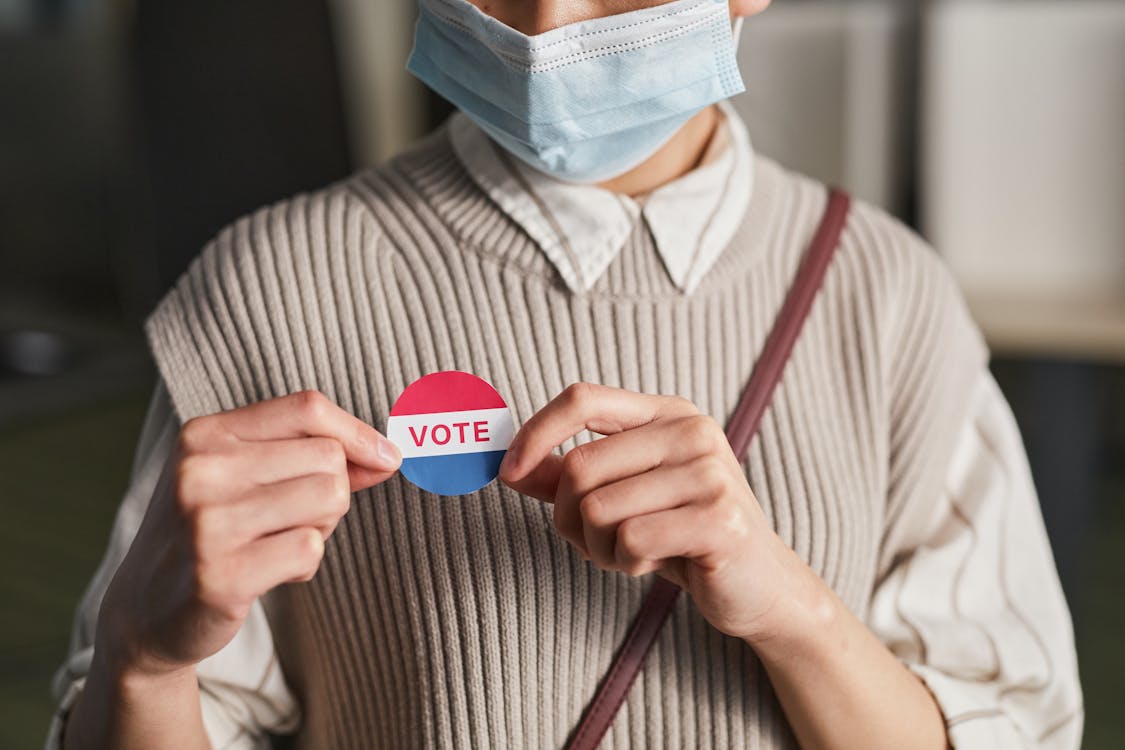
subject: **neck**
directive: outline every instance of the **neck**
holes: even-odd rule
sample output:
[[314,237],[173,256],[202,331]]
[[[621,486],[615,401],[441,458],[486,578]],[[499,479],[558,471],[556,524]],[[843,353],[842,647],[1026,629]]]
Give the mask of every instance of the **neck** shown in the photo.
[[681,127],[663,147],[641,164],[629,171],[610,180],[598,184],[598,186],[614,192],[631,196],[638,196],[648,193],[694,169],[699,163],[721,118],[717,105],[711,105],[702,110]]

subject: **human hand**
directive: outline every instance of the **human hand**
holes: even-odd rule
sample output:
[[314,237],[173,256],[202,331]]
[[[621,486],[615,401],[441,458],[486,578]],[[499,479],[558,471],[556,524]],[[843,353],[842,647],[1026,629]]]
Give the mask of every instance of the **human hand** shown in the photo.
[[[749,640],[767,636],[778,624],[779,604],[794,586],[807,584],[812,571],[780,540],[767,521],[719,424],[683,398],[639,394],[615,388],[581,383],[570,386],[525,423],[509,447],[499,476],[516,490],[554,504],[554,522],[561,536],[598,567],[638,576],[654,571],[685,589],[705,618],[723,633]],[[579,446],[560,458],[553,449],[585,428],[608,437]]]
[[349,508],[351,493],[384,481],[394,473],[402,459],[396,447],[368,425],[344,411],[318,392],[306,391],[187,422],[182,429],[176,454],[169,460],[135,540],[109,586],[99,615],[96,650],[111,654],[116,669],[138,676],[162,676],[190,667],[221,649],[235,636],[257,598],[280,583],[311,580],[320,565],[326,539]]

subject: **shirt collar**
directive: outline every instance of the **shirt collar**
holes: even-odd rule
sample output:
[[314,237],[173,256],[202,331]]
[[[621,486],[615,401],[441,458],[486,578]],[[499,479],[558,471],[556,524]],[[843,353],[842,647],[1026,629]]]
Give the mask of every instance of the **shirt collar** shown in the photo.
[[645,220],[669,277],[684,294],[692,292],[737,231],[749,204],[753,187],[753,151],[745,125],[728,101],[718,104],[723,115],[698,167],[679,178],[638,199],[593,186],[564,182],[541,172],[508,155],[462,112],[455,113],[450,123],[450,137],[457,157],[480,188],[534,240],[572,291],[579,294],[591,289],[625,245],[639,217]]

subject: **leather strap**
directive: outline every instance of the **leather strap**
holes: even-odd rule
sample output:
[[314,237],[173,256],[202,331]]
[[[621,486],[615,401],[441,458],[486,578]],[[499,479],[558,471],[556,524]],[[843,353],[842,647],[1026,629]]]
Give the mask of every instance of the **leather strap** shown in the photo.
[[[762,417],[781,379],[783,372],[838,246],[850,207],[850,196],[834,188],[830,193],[825,213],[801,264],[744,391],[727,427],[726,435],[739,464],[746,460],[751,442],[758,431]],[[594,750],[600,743],[625,699],[662,627],[674,607],[681,588],[663,578],[657,576],[634,622],[606,677],[567,746],[568,750]]]

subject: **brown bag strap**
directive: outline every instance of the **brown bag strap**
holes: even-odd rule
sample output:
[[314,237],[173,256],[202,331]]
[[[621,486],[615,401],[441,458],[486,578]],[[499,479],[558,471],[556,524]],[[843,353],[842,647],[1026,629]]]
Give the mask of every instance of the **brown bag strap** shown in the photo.
[[[757,433],[763,415],[781,378],[784,369],[837,248],[850,208],[850,198],[846,193],[832,189],[824,216],[802,262],[746,387],[727,427],[726,435],[739,464],[745,461],[753,438]],[[594,750],[601,741],[625,699],[673,606],[681,589],[662,577],[657,577],[607,675],[567,746],[568,750]]]

